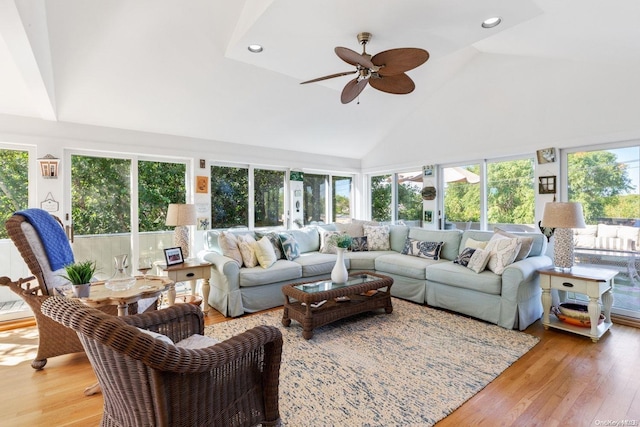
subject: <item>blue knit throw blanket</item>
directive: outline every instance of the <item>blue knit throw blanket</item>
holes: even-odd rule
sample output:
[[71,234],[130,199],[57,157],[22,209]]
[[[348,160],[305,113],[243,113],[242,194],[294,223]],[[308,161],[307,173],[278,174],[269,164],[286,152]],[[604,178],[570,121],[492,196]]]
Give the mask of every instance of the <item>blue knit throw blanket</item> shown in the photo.
[[54,271],[74,262],[74,256],[66,235],[63,229],[54,217],[45,210],[34,208],[18,211],[15,213],[25,217],[27,221],[33,226],[39,236],[48,258],[51,269]]

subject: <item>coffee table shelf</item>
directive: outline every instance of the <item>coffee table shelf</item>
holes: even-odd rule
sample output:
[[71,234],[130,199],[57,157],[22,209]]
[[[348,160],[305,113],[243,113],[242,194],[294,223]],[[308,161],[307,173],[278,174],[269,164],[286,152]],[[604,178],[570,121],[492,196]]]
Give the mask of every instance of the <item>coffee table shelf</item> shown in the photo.
[[[303,338],[310,339],[313,335],[313,329],[353,315],[378,309],[385,309],[387,314],[393,311],[390,292],[393,281],[390,277],[368,272],[351,275],[347,284],[339,284],[333,283],[329,280],[290,284],[282,288],[285,299],[282,322],[283,326],[290,326],[292,320],[298,321],[303,327]],[[325,300],[327,302],[316,308],[310,305]],[[340,302],[335,301],[339,297],[349,297],[348,301]],[[369,296],[365,293],[373,293]]]

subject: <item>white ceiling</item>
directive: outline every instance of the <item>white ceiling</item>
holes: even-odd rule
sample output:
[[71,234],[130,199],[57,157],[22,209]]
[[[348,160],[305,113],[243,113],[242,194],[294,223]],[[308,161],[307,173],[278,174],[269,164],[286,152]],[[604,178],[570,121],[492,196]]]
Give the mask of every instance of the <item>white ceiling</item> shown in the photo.
[[[485,155],[492,152],[515,153],[531,149],[624,137],[639,132],[640,4],[637,0],[350,0],[307,1],[303,0],[0,0],[0,114],[149,132],[363,159],[364,165],[410,162],[396,155],[400,149],[428,154],[441,161]],[[334,54],[335,45],[361,51],[355,35],[363,30],[374,33],[366,51],[372,54],[395,47],[417,47],[429,50],[431,57],[423,66],[408,72],[417,87],[410,95],[389,95],[368,86],[357,101],[342,106],[339,99],[342,88],[352,77],[343,77],[301,86],[300,81],[353,69]],[[481,20],[499,14],[504,22],[494,29],[482,29]],[[246,49],[251,42],[264,45],[264,53],[254,55]]]

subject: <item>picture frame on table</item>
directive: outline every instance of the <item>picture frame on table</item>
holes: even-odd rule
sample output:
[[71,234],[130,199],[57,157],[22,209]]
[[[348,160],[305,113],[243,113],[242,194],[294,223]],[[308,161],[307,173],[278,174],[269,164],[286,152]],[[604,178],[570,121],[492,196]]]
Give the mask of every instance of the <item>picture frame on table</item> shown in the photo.
[[167,267],[173,265],[181,264],[184,263],[183,255],[182,251],[180,247],[175,247],[171,248],[164,249],[165,258]]

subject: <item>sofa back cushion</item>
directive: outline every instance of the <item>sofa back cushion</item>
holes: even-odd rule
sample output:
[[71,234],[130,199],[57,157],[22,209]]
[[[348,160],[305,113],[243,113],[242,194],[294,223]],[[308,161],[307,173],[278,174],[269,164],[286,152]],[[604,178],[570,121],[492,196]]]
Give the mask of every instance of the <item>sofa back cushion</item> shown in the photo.
[[244,235],[248,234],[255,238],[255,234],[251,231],[246,228],[240,229],[218,230],[208,230],[204,232],[204,247],[206,250],[213,251],[217,253],[222,255],[223,252],[219,244],[219,237],[221,233],[232,233],[237,236],[240,235]]
[[389,237],[390,241],[390,246],[391,250],[401,253],[403,251],[405,243],[409,233],[409,227],[401,225],[389,225],[390,233]]
[[412,227],[409,231],[408,237],[415,240],[433,242],[443,242],[443,244],[440,255],[441,258],[453,261],[458,256],[462,233],[458,230],[430,230]]
[[[539,233],[509,232],[514,235],[525,237],[533,237],[533,243],[530,251],[528,257],[544,255],[547,248],[547,239],[543,234]],[[466,240],[470,238],[477,241],[489,241],[492,237],[494,233],[491,231],[469,230],[465,230],[462,235],[460,246],[460,252],[464,249]]]
[[299,247],[300,253],[303,253],[317,251],[320,249],[320,236],[318,228],[314,227],[305,227],[301,229],[293,229],[288,231],[293,237],[297,242]]

